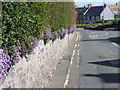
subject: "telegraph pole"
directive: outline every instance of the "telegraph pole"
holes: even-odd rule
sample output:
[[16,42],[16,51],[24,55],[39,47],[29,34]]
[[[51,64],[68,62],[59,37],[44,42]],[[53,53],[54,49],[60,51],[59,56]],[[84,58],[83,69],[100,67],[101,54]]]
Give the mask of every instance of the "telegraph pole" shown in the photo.
[[104,29],[104,11],[105,5],[104,0],[103,1],[103,18],[102,16],[103,22],[103,31]]

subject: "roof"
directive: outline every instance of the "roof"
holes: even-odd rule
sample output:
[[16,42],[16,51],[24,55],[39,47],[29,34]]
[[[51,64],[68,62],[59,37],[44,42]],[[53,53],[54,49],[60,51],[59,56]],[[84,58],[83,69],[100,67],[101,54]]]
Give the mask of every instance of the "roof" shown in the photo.
[[113,5],[106,5],[111,9],[118,9],[118,6],[115,4],[111,4]]
[[93,6],[89,8],[85,15],[94,16],[99,16],[103,10],[103,6]]
[[82,14],[89,8],[83,7],[79,7],[81,8],[77,8],[74,10],[78,13],[76,14]]

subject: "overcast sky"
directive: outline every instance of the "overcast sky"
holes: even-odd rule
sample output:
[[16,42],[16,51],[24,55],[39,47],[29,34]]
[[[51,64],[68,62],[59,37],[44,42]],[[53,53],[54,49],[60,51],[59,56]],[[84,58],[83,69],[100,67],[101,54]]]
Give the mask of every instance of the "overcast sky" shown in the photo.
[[85,4],[92,3],[94,7],[95,6],[103,5],[103,2],[107,4],[115,4],[120,1],[120,0],[74,0],[77,5],[82,6],[87,5]]

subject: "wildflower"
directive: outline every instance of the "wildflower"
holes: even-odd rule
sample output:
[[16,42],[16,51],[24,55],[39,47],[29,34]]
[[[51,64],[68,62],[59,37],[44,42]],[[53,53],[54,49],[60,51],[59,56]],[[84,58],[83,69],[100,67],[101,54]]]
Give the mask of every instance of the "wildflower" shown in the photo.
[[[21,50],[20,52],[21,48],[19,47],[17,48],[14,44],[13,49],[14,47],[14,51],[17,57],[18,62],[19,62],[21,57],[20,58]],[[14,63],[15,63],[15,62],[14,61]]]
[[50,40],[52,38],[52,34],[50,29],[48,28],[46,31],[46,35]]
[[54,33],[56,34],[56,39],[60,38],[59,37],[59,33],[58,32]]
[[44,39],[44,30],[42,33],[42,39]]
[[33,50],[36,48],[39,42],[39,40],[35,37],[32,36],[32,39],[34,43],[33,48]]
[[6,55],[5,54],[3,51],[3,49],[0,49],[0,79],[4,77],[8,74],[8,70],[11,66],[11,64],[10,60],[11,60],[10,56]]
[[67,30],[66,28],[65,33],[68,34],[68,29]]
[[70,33],[71,33],[75,32],[73,31],[73,27],[70,28]]
[[62,28],[61,36],[64,37],[66,33],[64,28]]

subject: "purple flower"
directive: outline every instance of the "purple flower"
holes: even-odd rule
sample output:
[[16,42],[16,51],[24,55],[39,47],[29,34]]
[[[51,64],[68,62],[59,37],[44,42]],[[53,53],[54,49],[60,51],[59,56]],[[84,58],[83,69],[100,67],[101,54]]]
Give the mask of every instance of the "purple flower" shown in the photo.
[[0,74],[0,79],[4,77],[4,76]]
[[76,25],[74,25],[73,28],[74,31],[76,31]]
[[42,33],[42,39],[44,39],[44,30]]
[[65,33],[68,34],[68,29],[65,29]]
[[46,31],[46,35],[50,40],[52,38],[52,34],[50,29],[48,28]]
[[64,37],[67,33],[68,35],[68,29],[66,29],[62,28],[61,36]]
[[18,63],[19,61],[21,57],[20,58],[21,50],[20,46],[18,46],[18,49],[14,44],[13,49],[14,47],[14,51],[17,57]]
[[[5,55],[5,52],[4,54],[3,49],[0,49],[0,78],[1,78],[5,77],[8,73],[8,70],[11,66],[11,62],[10,61],[11,59],[9,55]],[[15,48],[15,47],[14,46],[14,48]]]
[[76,31],[76,25],[72,26],[74,27],[71,27],[69,32],[72,33],[75,31]]
[[4,68],[4,66],[0,60],[0,69],[3,68]]
[[70,33],[73,33],[74,31],[72,26],[70,29]]
[[21,56],[22,52],[21,54],[21,48],[22,47],[18,46],[18,52]]
[[56,39],[60,38],[59,37],[59,33],[57,32],[54,34],[56,35]]
[[63,36],[65,36],[65,32],[63,27],[62,29],[61,36],[65,37]]
[[40,40],[39,40],[35,37],[32,36],[32,41],[33,39],[34,44],[32,49],[34,50],[37,46]]
[[0,54],[4,53],[3,52],[3,49],[0,49]]

